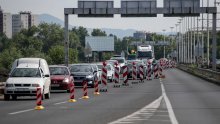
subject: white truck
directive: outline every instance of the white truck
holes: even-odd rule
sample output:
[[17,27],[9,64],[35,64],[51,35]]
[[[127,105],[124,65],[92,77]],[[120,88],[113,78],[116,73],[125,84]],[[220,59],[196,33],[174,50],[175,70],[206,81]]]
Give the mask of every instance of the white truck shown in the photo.
[[149,45],[140,45],[138,46],[137,47],[137,54],[136,52],[137,56],[136,54],[138,60],[139,58],[140,60],[145,59],[153,61],[154,57],[155,59],[153,46]]
[[42,99],[47,98],[45,99],[49,99],[50,97],[50,87],[51,83],[50,76],[49,68],[47,63],[46,60],[39,58],[21,58],[15,60],[12,66],[11,71],[5,85],[4,95],[4,99],[7,100],[9,100],[11,96],[13,100],[17,99],[17,96],[36,96],[36,91],[38,87],[40,87],[42,91],[41,90],[42,95]]

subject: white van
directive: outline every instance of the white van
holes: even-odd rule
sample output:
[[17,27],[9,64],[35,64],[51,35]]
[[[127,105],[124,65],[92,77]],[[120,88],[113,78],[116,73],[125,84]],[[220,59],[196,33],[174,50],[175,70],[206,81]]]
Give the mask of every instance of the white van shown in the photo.
[[50,84],[51,84],[49,68],[47,63],[46,60],[39,58],[19,58],[21,59],[16,59],[13,64],[12,67],[11,71],[5,85],[4,95],[4,99],[7,100],[11,99],[10,98],[11,95],[12,97],[12,99],[17,99],[17,96],[36,96],[36,91],[39,86],[42,90],[42,99],[45,99],[43,98],[49,99],[50,97]]

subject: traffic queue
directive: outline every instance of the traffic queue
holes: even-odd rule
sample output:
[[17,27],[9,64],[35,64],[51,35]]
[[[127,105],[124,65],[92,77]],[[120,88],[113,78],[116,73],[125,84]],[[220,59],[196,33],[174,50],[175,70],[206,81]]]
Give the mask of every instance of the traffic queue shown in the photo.
[[84,88],[85,82],[87,86],[97,89],[97,85],[99,84],[103,85],[104,89],[100,89],[100,91],[107,91],[106,87],[107,83],[115,83],[114,87],[119,87],[122,85],[129,85],[128,80],[138,81],[142,81],[145,79],[150,80],[159,78],[164,75],[162,75],[162,69],[168,68],[175,67],[175,62],[163,58],[157,61],[155,60],[146,60],[148,59],[138,60],[135,59],[131,60],[127,60],[123,57],[119,56],[114,56],[109,60],[103,62],[87,63],[83,63],[71,64],[67,67],[63,65],[48,65],[45,59],[39,58],[21,58],[14,61],[9,77],[6,82],[5,86],[4,95],[4,100],[10,100],[11,97],[14,101],[20,96],[36,96],[37,88],[40,88],[41,95],[42,99],[47,98],[45,99],[50,99],[50,92],[55,90],[71,92],[72,86],[79,86]]

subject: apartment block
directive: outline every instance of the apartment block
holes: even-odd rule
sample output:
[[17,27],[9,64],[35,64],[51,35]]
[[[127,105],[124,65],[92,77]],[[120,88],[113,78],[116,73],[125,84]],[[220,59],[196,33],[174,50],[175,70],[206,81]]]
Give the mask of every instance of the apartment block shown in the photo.
[[38,16],[39,15],[34,15],[30,13],[32,12],[21,12],[18,14],[13,14],[12,17],[12,34],[14,35],[19,32],[23,29],[28,29],[32,26],[37,26],[39,25]]
[[2,9],[1,8],[0,6],[0,31],[1,33],[5,33],[5,35],[9,38],[13,37],[12,36],[12,15],[9,13],[4,13]]

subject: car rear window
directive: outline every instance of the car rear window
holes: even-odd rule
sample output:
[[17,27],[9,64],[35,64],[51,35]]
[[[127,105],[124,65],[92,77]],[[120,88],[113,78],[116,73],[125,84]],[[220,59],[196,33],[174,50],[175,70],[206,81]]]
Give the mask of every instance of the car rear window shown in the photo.
[[91,67],[92,66],[86,65],[74,65],[70,67],[70,71],[73,72],[92,72],[93,71]]
[[69,75],[69,72],[67,68],[63,67],[49,67],[50,73],[52,75]]

